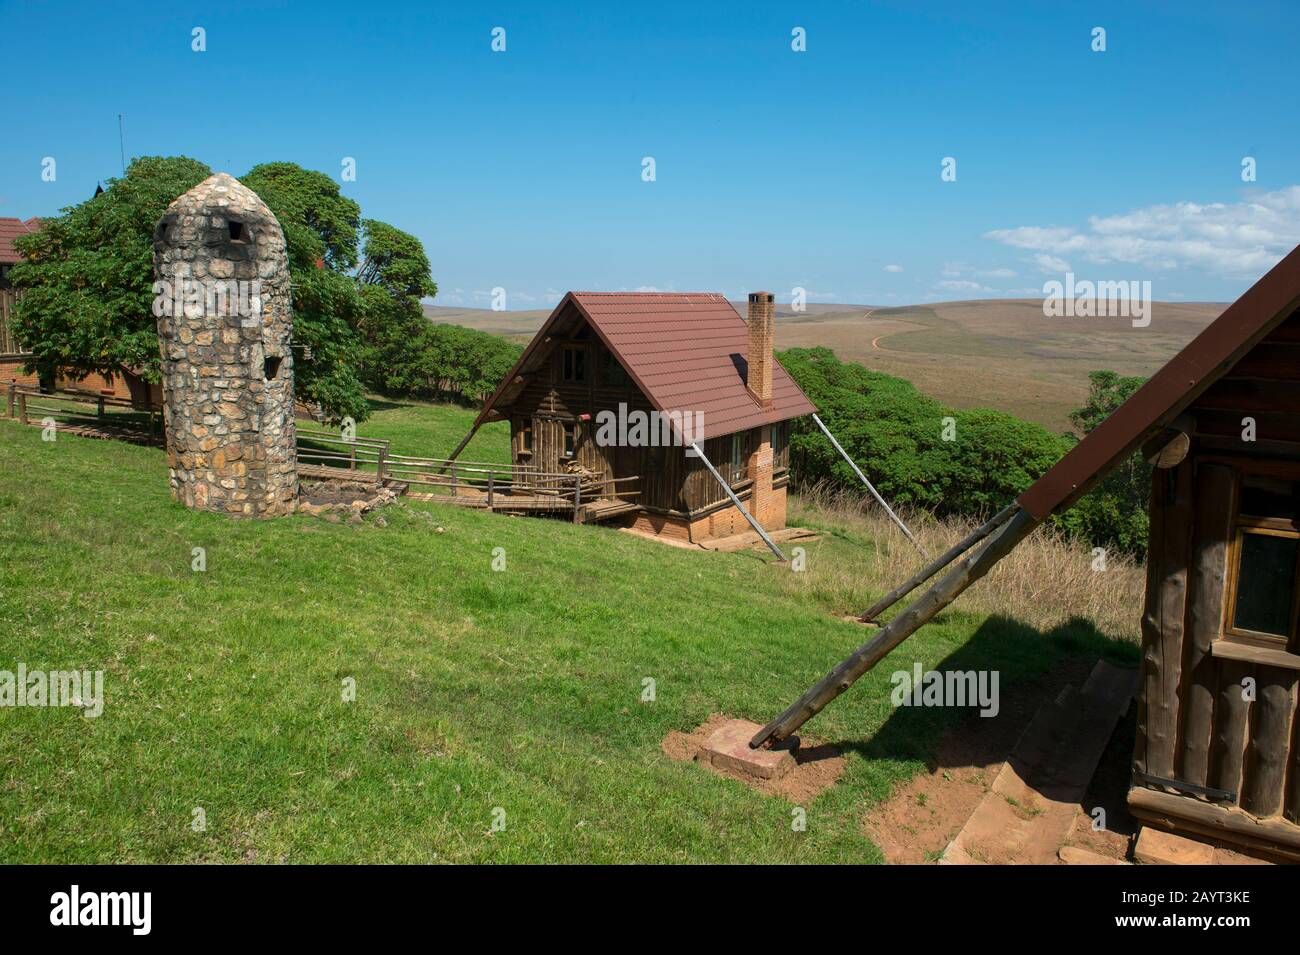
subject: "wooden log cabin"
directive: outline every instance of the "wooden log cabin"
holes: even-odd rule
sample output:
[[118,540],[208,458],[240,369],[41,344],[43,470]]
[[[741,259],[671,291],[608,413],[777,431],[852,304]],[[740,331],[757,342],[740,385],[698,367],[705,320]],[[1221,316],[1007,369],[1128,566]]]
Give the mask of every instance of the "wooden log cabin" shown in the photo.
[[[688,444],[694,439],[751,514],[769,531],[785,527],[790,420],[816,410],[773,355],[775,300],[769,292],[749,295],[748,323],[721,294],[615,293],[572,292],[565,295],[477,417],[470,435],[485,421],[509,420],[517,485],[526,485],[529,472],[561,473],[582,469],[616,479],[603,493],[610,498],[625,498],[628,507],[608,509],[633,528],[683,541],[695,542],[749,531],[748,523]],[[662,416],[639,435],[634,431],[637,412],[649,418],[652,411]],[[602,427],[620,419],[628,423],[613,441]]]
[[1300,283],[1300,251],[1295,250],[1228,309],[1129,400],[1021,497],[1018,504],[1038,517],[1067,507],[1137,446],[1153,464],[1147,585],[1141,627],[1143,650],[1138,727],[1128,805],[1138,818],[1161,827],[1215,837],[1300,860],[1300,721],[1297,717],[1297,679],[1300,675]]

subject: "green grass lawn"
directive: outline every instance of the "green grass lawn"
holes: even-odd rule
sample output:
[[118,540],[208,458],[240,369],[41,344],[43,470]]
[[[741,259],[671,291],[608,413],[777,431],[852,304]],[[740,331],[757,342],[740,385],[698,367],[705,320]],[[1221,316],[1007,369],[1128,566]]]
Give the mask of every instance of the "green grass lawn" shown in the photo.
[[[850,753],[845,776],[807,807],[807,831],[791,831],[791,805],[662,755],[659,744],[669,730],[690,730],[716,711],[765,722],[863,639],[863,630],[832,617],[816,594],[793,592],[776,576],[792,572],[755,555],[678,550],[604,528],[420,504],[386,509],[387,526],[334,524],[304,516],[254,523],[186,510],[170,501],[161,450],[65,436],[42,443],[40,430],[0,422],[0,668],[105,670],[105,711],[92,720],[71,709],[0,707],[0,862],[476,862],[878,862],[860,823],[870,804],[925,767],[945,729],[964,712],[891,708],[888,673],[913,664],[999,668],[1004,697],[1069,654],[1102,652],[1132,660],[1133,646],[1107,641],[1082,622],[1045,635],[1009,620],[949,611],[809,724],[810,737],[842,743]],[[459,441],[473,416],[462,408],[384,405],[359,433],[390,438],[405,453],[445,453]],[[507,439],[499,427],[483,436],[481,455],[502,454]],[[645,677],[656,680],[656,702],[640,702]],[[206,549],[206,572],[191,570],[195,547]],[[341,700],[346,678],[355,679],[356,702]],[[833,559],[840,542],[830,539],[816,559]],[[207,814],[204,832],[190,826],[197,807]],[[495,549],[504,551],[506,570],[491,569]],[[497,809],[504,810],[505,830],[491,831]]]

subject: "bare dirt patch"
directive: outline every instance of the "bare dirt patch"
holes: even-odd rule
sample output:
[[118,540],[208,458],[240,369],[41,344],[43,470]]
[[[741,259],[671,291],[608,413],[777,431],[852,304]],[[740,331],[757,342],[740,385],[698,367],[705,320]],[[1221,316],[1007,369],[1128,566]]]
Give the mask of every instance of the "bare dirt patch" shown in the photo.
[[[766,780],[712,766],[700,765],[708,771],[737,780],[763,793],[780,797],[797,804],[806,804],[823,791],[836,783],[843,772],[845,760],[836,747],[823,743],[815,743],[804,737],[794,752],[796,764],[794,768],[780,779]],[[669,758],[680,761],[695,761],[696,756],[712,734],[732,717],[715,713],[689,734],[673,730],[662,741],[661,749]]]

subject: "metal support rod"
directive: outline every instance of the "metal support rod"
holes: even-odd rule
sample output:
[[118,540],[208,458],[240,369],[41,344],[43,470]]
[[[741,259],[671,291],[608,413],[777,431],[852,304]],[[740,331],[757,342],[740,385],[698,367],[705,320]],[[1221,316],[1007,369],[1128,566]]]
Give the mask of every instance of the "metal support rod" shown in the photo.
[[923,557],[928,560],[929,555],[904,523],[891,508],[821,420],[815,412],[811,417],[839,453],[850,466],[875,499]]
[[751,739],[749,746],[756,749],[768,740],[779,742],[786,739],[922,626],[928,622],[973,583],[982,577],[1021,540],[1037,526],[1038,522],[1025,510],[1018,508],[1013,516],[979,551],[967,557],[930,588],[926,593],[879,631],[873,639],[856,650]]
[[1011,516],[1015,509],[1015,505],[1010,505],[993,518],[972,532],[933,561],[915,575],[889,593],[861,614],[859,619],[864,622],[872,622],[882,613],[995,530]]
[[692,442],[690,446],[712,475],[722,487],[733,503],[764,542],[780,561],[785,562],[787,558],[772,539],[744,506],[727,482],[721,476],[708,459],[698,443]]

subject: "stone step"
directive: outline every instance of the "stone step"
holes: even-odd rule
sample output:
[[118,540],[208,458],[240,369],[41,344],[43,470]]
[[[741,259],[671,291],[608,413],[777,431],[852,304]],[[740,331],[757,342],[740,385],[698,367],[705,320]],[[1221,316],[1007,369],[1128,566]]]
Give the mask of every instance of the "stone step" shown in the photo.
[[1137,688],[1137,673],[1099,661],[1080,690],[1067,686],[1054,701],[1040,708],[1021,736],[990,789],[946,851],[941,861],[947,864],[979,864],[1005,862],[1020,864],[1053,864],[1072,827],[1088,785],[1110,737]]

